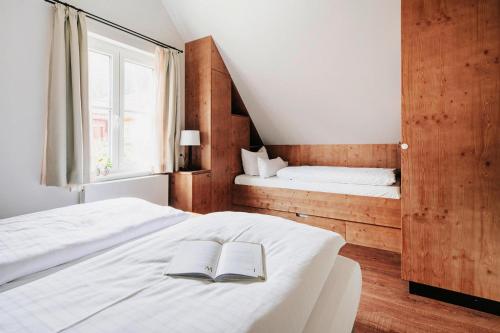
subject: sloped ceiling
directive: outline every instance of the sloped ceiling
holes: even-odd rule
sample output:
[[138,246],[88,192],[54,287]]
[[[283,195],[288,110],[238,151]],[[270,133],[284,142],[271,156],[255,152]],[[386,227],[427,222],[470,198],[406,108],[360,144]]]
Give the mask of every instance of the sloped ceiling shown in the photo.
[[400,0],[317,0],[162,0],[183,39],[188,41],[209,35],[213,36],[264,143],[269,144],[371,143],[394,143],[400,140],[401,79],[400,52]]

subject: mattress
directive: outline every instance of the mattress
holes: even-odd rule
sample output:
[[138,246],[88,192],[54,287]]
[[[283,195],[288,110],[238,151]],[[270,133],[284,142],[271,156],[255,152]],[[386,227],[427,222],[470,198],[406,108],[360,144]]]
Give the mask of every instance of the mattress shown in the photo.
[[336,259],[335,263],[322,289],[319,297],[304,329],[304,333],[348,333],[352,332],[361,296],[362,278],[360,266],[357,262],[339,255]]
[[[353,327],[358,309],[360,300],[362,283],[361,278],[361,270],[358,263],[342,256],[338,255],[334,265],[326,280],[305,327],[303,333],[350,333]],[[102,250],[92,254],[62,265],[18,279],[16,281],[0,286],[0,293],[5,291],[39,279],[94,257],[117,247],[116,245],[110,249]]]
[[[254,214],[227,212],[196,217],[119,246],[104,253],[30,282],[0,293],[0,332],[118,332],[302,332],[315,308],[321,292],[336,262],[335,258],[344,241],[338,234],[299,224],[276,217]],[[201,280],[166,277],[162,274],[174,255],[179,242],[188,239],[210,239],[222,242],[233,240],[260,242],[265,246],[267,281],[250,283],[245,282],[213,283]]]
[[365,168],[345,167],[323,166],[293,166],[280,169],[277,173],[277,177],[289,180],[310,182],[331,183],[356,184],[359,185],[383,185],[381,186],[393,185],[396,181],[395,169],[387,168]]
[[289,180],[277,177],[263,178],[258,176],[238,175],[235,179],[235,184],[240,185],[259,186],[264,187],[289,189],[320,192],[353,195],[375,197],[394,199],[400,199],[400,188],[398,184],[385,186],[379,185],[367,185],[320,182],[297,181]]
[[132,198],[121,198],[91,203],[76,205],[30,214],[23,215],[0,220],[0,285],[9,281],[68,262],[98,251],[173,225],[187,219],[190,215],[174,208],[156,205],[140,199]]
[[[53,267],[39,271],[26,275],[4,284],[0,285],[0,293],[23,285],[50,275],[57,272],[78,264],[85,261],[110,251],[121,246],[126,246],[127,242],[123,242],[94,252],[81,257]],[[198,214],[187,212],[185,213],[188,214],[188,218],[193,217],[200,216]]]

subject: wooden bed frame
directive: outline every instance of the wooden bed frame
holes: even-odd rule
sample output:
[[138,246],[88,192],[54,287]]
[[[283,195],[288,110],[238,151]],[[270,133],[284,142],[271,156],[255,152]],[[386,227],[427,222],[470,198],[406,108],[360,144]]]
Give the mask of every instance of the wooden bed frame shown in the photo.
[[[391,199],[288,189],[241,185],[233,185],[232,192],[233,210],[260,213],[284,217],[295,221],[320,227],[337,232],[343,236],[349,243],[378,248],[395,252],[401,252],[401,203],[399,199]],[[271,158],[277,155],[289,161],[291,165],[328,165],[399,168],[399,157],[397,145],[312,145],[302,146],[267,146]],[[345,156],[340,162],[331,156]],[[314,164],[309,160],[311,156],[315,159]],[[349,160],[349,152],[353,158]]]

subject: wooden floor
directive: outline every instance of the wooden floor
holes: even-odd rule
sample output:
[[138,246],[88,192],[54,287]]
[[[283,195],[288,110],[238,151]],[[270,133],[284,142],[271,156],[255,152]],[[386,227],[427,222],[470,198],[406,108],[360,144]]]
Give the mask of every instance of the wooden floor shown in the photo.
[[400,255],[395,253],[348,244],[339,253],[360,263],[363,277],[363,282],[361,302],[354,329],[354,333],[391,332],[423,332],[427,333],[434,332],[500,332],[500,317],[414,295],[408,294],[408,283],[400,279]]

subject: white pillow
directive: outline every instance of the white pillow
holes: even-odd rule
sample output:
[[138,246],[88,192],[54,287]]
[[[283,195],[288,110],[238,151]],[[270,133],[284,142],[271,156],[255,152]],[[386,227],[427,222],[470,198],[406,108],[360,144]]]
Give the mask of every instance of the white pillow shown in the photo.
[[283,161],[280,157],[278,157],[274,159],[266,159],[258,158],[258,168],[260,177],[265,178],[271,177],[276,175],[279,170],[288,166],[288,162]]
[[267,152],[265,147],[263,147],[257,152],[253,152],[243,149],[241,149],[242,162],[244,171],[244,173],[248,175],[255,176],[259,175],[259,172],[257,160],[259,158],[267,160],[269,159]]

